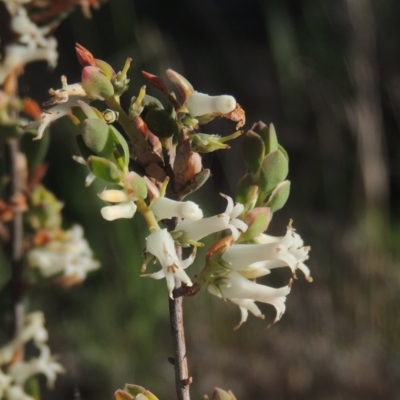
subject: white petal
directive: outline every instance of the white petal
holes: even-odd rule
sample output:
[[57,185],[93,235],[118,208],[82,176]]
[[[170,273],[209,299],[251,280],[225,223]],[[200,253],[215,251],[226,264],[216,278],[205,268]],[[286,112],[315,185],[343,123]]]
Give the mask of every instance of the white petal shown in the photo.
[[243,221],[239,219],[233,219],[230,224],[234,226],[242,232],[246,232],[248,228],[248,225]]
[[232,210],[233,212],[234,206],[233,199],[231,197],[221,194],[225,199],[226,197],[227,203],[228,201],[227,207],[225,213],[231,216]]
[[[177,256],[173,239],[170,233],[165,229],[160,229],[152,232],[146,240],[147,241],[146,245],[147,251],[155,256],[159,261],[162,266],[163,273],[166,279],[169,295],[173,299],[172,292],[175,286],[175,278],[189,286],[193,286],[189,277],[183,269],[188,266],[193,262],[194,258],[193,254],[186,261],[179,260],[178,256]],[[157,278],[163,276],[159,273],[156,273]]]
[[162,269],[157,272],[149,275],[145,275],[147,276],[154,279],[159,280],[165,278],[165,274],[163,269]]
[[240,307],[241,315],[241,319],[239,323],[234,329],[238,329],[244,322],[246,322],[248,315],[248,311],[249,311],[254,315],[259,318],[264,319],[264,316],[261,311],[258,307],[253,300],[247,299],[235,299],[233,298],[229,300]]
[[94,175],[91,171],[87,176],[85,180],[85,186],[88,187],[89,187],[94,180],[95,180],[96,176],[97,175]]
[[163,268],[166,268],[171,265],[179,261],[176,252],[173,238],[167,230],[167,229],[154,230],[147,238],[146,241],[146,245],[147,251],[155,256],[160,262]]
[[237,217],[241,215],[244,210],[244,205],[240,203],[237,203],[230,214],[230,215],[232,219],[236,219]]
[[277,298],[284,297],[291,292],[289,286],[278,288],[274,288],[256,283],[248,280],[235,271],[228,274],[228,279],[231,285],[230,287],[227,285],[220,285],[220,289],[223,296],[229,299],[232,298],[243,298],[266,303],[271,303],[272,300]]
[[270,274],[270,270],[269,269],[264,267],[262,263],[256,263],[249,266],[242,270],[240,272],[241,275],[248,279],[254,279]]
[[230,224],[229,227],[230,228],[233,240],[235,241],[240,237],[241,233],[233,224]]

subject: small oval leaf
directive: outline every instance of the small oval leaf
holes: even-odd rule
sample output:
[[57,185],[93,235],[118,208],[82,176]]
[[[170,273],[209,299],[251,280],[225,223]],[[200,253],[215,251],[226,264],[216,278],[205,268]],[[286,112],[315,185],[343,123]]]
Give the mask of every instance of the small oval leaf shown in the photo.
[[270,210],[274,212],[282,208],[285,204],[289,196],[290,192],[290,181],[286,180],[277,185],[277,186],[270,196],[268,201],[265,206],[272,208]]
[[90,118],[91,119],[87,119],[83,122],[82,137],[87,147],[91,150],[98,155],[106,157],[112,154],[114,148],[113,137],[110,133],[109,125],[103,120]]
[[102,157],[94,156],[90,156],[87,160],[88,166],[91,171],[95,176],[104,180],[107,182],[116,184],[120,183],[123,176],[119,168],[112,162]]
[[288,161],[283,152],[279,150],[276,150],[265,157],[262,163],[260,170],[260,175],[259,184],[260,190],[264,195],[268,195],[274,190],[277,185],[285,179],[288,173]]
[[258,197],[258,187],[257,180],[251,172],[242,177],[237,186],[236,193],[236,202],[240,203],[244,205],[244,211],[247,211],[253,208],[257,201]]
[[253,174],[257,174],[261,164],[264,157],[265,147],[261,137],[257,134],[249,130],[246,135],[242,145],[242,154],[244,158],[245,163],[247,167]]

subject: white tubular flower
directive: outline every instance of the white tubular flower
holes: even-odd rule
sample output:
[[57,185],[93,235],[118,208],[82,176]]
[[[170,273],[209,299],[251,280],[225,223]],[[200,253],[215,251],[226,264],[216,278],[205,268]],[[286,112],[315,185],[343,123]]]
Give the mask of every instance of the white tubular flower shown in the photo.
[[236,107],[236,102],[235,98],[229,95],[211,96],[200,92],[194,91],[192,95],[187,99],[186,104],[188,110],[191,116],[194,117],[201,116],[209,114],[227,114],[233,111]]
[[277,313],[274,322],[278,321],[282,316],[285,310],[285,305],[286,297],[290,292],[290,285],[278,289],[258,284],[247,279],[237,272],[230,272],[218,286],[212,285],[208,285],[208,291],[215,295],[229,300],[238,305],[241,311],[241,319],[239,326],[247,320],[248,311],[252,312],[256,317],[265,318],[254,302],[257,301],[273,305],[275,308]]
[[193,254],[185,260],[180,260],[176,253],[174,241],[170,233],[165,229],[160,229],[152,232],[146,239],[146,245],[147,251],[155,256],[159,261],[162,267],[161,270],[153,274],[147,275],[148,276],[155,279],[159,279],[166,278],[170,298],[173,298],[172,292],[175,285],[175,278],[184,283],[188,286],[192,286],[192,282],[184,270],[194,262],[195,255]]
[[76,225],[69,230],[62,232],[62,235],[57,235],[45,245],[33,248],[27,255],[28,264],[30,268],[38,269],[43,277],[47,278],[56,277],[61,284],[65,283],[65,286],[82,282],[86,277],[88,272],[98,269],[100,265],[98,261],[93,258],[93,253],[88,243],[83,235],[83,227]]
[[47,379],[47,384],[50,388],[54,386],[56,375],[65,371],[64,369],[59,363],[55,362],[47,345],[43,344],[39,346],[40,353],[39,357],[30,360],[26,362],[19,362],[14,364],[9,367],[9,373],[13,378],[15,383],[22,386],[31,377],[38,374],[44,374]]
[[176,227],[176,231],[184,231],[186,236],[190,240],[197,241],[211,234],[227,229],[231,230],[232,236],[234,241],[238,239],[241,232],[245,232],[248,227],[245,222],[237,218],[243,211],[244,206],[238,202],[234,207],[232,198],[228,196],[222,195],[227,199],[228,203],[227,208],[224,213],[196,221],[191,221],[185,220],[178,223]]
[[151,207],[152,210],[158,220],[169,219],[174,217],[183,218],[187,220],[195,221],[201,219],[203,215],[202,211],[197,204],[191,201],[177,201],[164,197],[160,197],[155,199]]
[[312,281],[309,269],[304,263],[308,258],[309,247],[303,246],[303,242],[299,235],[295,232],[290,224],[287,229],[287,234],[283,237],[275,237],[263,234],[259,236],[255,239],[263,244],[238,244],[230,246],[221,257],[226,261],[230,263],[230,270],[243,272],[243,275],[249,278],[254,278],[267,274],[266,270],[282,267],[289,266],[294,274],[297,268],[304,273],[307,280]]

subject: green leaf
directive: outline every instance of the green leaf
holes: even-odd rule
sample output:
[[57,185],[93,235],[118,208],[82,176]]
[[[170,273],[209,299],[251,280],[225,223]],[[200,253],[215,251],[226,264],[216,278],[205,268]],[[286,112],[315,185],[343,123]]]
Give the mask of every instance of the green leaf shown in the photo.
[[289,157],[287,151],[282,147],[284,146],[279,145],[278,147],[279,149],[284,155],[289,162]]
[[246,135],[242,145],[242,152],[246,166],[253,174],[257,174],[261,164],[264,157],[265,147],[261,137],[257,134],[249,130]]
[[111,130],[113,136],[116,149],[118,153],[119,154],[114,154],[115,158],[116,158],[117,162],[121,161],[122,166],[121,170],[122,169],[128,166],[130,157],[130,154],[128,145],[125,139],[122,135],[114,126],[110,125],[108,126]]
[[102,157],[94,156],[90,156],[87,160],[88,166],[92,173],[98,177],[106,181],[107,182],[117,184],[121,182],[123,175],[119,168],[112,162]]
[[87,147],[99,156],[108,157],[113,153],[114,147],[114,140],[113,136],[110,131],[109,125],[104,121],[97,119],[89,118],[91,119],[87,119],[83,122],[82,137]]
[[257,180],[251,172],[242,177],[237,186],[236,193],[236,202],[240,203],[244,205],[244,210],[247,211],[253,208],[257,201],[258,197],[258,187]]
[[259,184],[260,190],[265,196],[271,193],[279,183],[285,179],[288,173],[288,161],[282,151],[276,150],[266,156],[262,163],[260,170]]
[[276,211],[282,208],[285,204],[289,196],[290,192],[290,181],[286,180],[277,185],[274,191],[273,191],[266,204],[266,206],[271,208],[271,211],[275,212]]
[[265,154],[268,154],[273,152],[274,151],[278,150],[279,144],[278,146],[278,141],[275,129],[273,124],[267,125],[260,121],[252,127],[252,130],[260,136],[265,146]]
[[76,136],[76,140],[81,156],[86,160],[91,156],[95,155],[95,153],[88,148],[85,143],[81,134],[80,134]]
[[76,108],[74,106],[73,110],[73,114],[79,119],[83,118],[82,121],[88,118],[102,118],[100,112],[96,109],[92,107],[84,101],[80,100],[77,101],[77,102],[82,111],[84,115]]
[[268,130],[268,134],[265,140],[266,152],[266,154],[269,154],[275,151],[279,148],[278,140],[275,129],[273,124],[271,123]]

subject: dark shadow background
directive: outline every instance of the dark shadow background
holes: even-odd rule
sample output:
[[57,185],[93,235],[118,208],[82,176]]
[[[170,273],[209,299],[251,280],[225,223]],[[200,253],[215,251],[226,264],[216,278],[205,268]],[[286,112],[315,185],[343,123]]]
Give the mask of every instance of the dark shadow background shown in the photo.
[[[312,251],[308,264],[315,280],[311,285],[301,278],[292,289],[282,321],[265,331],[266,323],[251,317],[238,331],[231,331],[240,316],[237,308],[203,292],[185,301],[187,339],[193,398],[197,400],[217,386],[233,390],[238,399],[269,400],[315,399],[322,400],[400,399],[400,317],[399,169],[400,77],[400,3],[395,0],[296,0],[202,0],[160,1],[152,0],[111,0],[87,20],[77,11],[57,29],[61,59],[55,72],[46,72],[43,63],[28,67],[21,84],[22,92],[44,102],[49,87],[58,87],[61,74],[67,75],[69,82],[79,81],[80,69],[74,54],[74,42],[78,42],[119,70],[127,56],[132,57],[130,92],[125,94],[126,104],[144,82],[140,69],[162,76],[169,66],[184,75],[197,90],[211,94],[232,93],[247,113],[247,129],[258,120],[275,124],[280,141],[289,153],[292,192],[286,207],[275,215],[268,232],[281,236],[290,218]],[[128,382],[142,384],[162,399],[174,398],[173,369],[166,359],[172,355],[165,283],[139,278],[145,227],[139,216],[133,220],[108,223],[100,218],[97,193],[103,186],[82,187],[86,171],[70,159],[77,151],[66,122],[53,125],[46,183],[65,204],[64,214],[67,221],[81,223],[103,267],[81,286],[62,293],[54,288],[32,294],[30,309],[44,309],[53,348],[68,371],[58,379],[55,391],[47,392],[44,399],[111,399],[114,391]],[[206,156],[205,164],[213,170],[213,178],[196,196],[207,216],[225,209],[218,192],[234,195],[236,182],[245,170],[240,158],[240,138],[230,151]],[[218,133],[231,133],[234,126],[225,121],[207,128]],[[273,319],[273,311],[266,308],[267,317]]]

